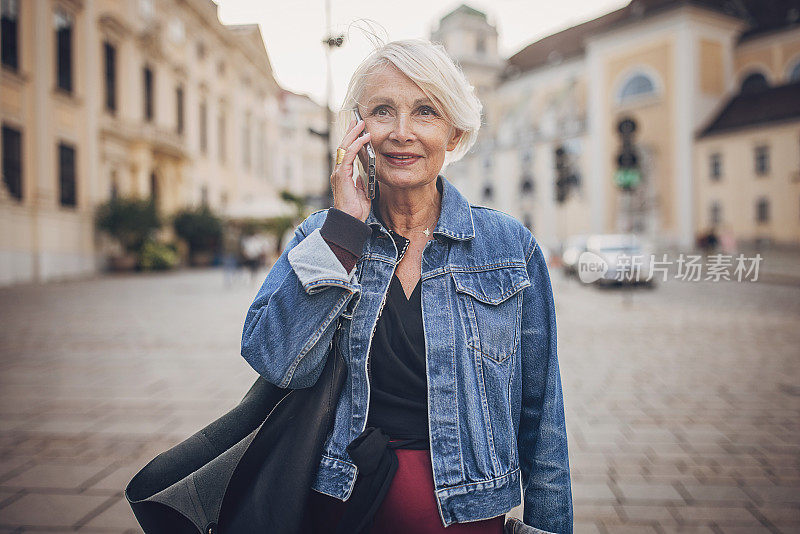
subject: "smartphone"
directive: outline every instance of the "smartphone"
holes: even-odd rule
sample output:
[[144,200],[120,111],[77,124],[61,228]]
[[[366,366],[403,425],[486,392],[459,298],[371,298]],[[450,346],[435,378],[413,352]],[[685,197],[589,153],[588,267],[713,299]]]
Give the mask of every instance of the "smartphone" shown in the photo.
[[[368,158],[367,181],[367,196],[370,200],[375,198],[375,177],[376,173],[375,162],[375,152],[370,140],[365,146]],[[354,110],[354,114],[357,121],[363,120],[357,108]],[[359,136],[359,137],[365,133],[363,131]]]

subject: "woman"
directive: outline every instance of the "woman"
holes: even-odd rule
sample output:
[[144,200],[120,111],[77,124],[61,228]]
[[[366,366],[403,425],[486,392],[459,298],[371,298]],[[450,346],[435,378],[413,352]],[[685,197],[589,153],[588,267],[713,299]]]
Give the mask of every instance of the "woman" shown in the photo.
[[[350,117],[357,108],[364,121],[351,121],[337,152],[337,164],[331,178],[335,207],[312,214],[302,224],[267,277],[246,317],[241,354],[263,377],[284,388],[308,387],[318,379],[335,332],[349,371],[313,488],[306,531],[337,532],[502,533],[504,514],[520,503],[520,482],[524,492],[524,523],[510,519],[505,531],[572,533],[572,508],[564,414],[556,348],[555,312],[547,267],[533,235],[514,219],[494,210],[470,205],[440,172],[444,165],[461,157],[474,144],[480,124],[480,104],[467,80],[441,47],[420,39],[387,43],[366,58],[351,79],[342,112]],[[363,182],[353,183],[354,162],[369,141],[376,151],[377,198],[368,200]]]

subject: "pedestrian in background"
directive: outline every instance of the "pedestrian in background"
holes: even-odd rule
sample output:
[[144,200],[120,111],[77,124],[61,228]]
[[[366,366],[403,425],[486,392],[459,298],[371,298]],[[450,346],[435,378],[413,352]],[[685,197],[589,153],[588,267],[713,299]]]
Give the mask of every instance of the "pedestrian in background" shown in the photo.
[[719,242],[722,253],[726,255],[732,255],[736,253],[738,249],[735,234],[732,229],[731,225],[726,223],[722,227],[719,238]]
[[246,267],[250,274],[251,283],[254,282],[258,270],[266,265],[266,252],[262,238],[255,234],[243,235],[240,243],[240,247],[242,259],[242,264]]
[[239,256],[240,242],[239,231],[235,229],[232,225],[228,224],[223,229],[222,245],[223,259],[223,270],[224,284],[226,288],[232,287],[239,265]]
[[[476,141],[482,109],[471,85],[440,45],[421,40],[405,40],[381,45],[363,61],[351,78],[341,115],[349,120],[357,109],[364,120],[350,120],[339,146],[332,182],[334,207],[311,214],[301,225],[268,275],[246,315],[241,354],[264,378],[286,389],[312,386],[322,370],[334,332],[350,373],[337,406],[333,430],[325,445],[309,505],[307,532],[345,532],[349,520],[366,517],[373,533],[503,533],[504,514],[521,502],[520,481],[524,496],[524,522],[509,520],[506,533],[572,533],[572,503],[562,392],[557,354],[555,310],[547,266],[540,247],[531,232],[513,218],[495,210],[471,205],[440,171],[448,163],[458,160]],[[369,200],[363,179],[351,180],[357,156],[365,166],[365,144],[375,147],[378,186],[375,198]],[[378,469],[388,457],[398,469]]]

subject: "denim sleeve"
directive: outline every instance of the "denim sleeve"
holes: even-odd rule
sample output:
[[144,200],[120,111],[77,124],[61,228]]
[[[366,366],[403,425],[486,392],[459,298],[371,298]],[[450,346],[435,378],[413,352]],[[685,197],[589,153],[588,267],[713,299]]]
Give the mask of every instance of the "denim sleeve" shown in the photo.
[[555,310],[550,278],[545,259],[536,241],[532,238],[532,247],[527,264],[531,286],[525,289],[523,296],[521,364],[522,374],[522,400],[518,442],[519,457],[524,495],[523,521],[527,525],[548,532],[563,534],[571,534],[573,530],[573,515],[566,429],[560,376],[557,353],[557,340]]
[[320,234],[319,228],[307,234],[304,221],[296,231],[292,239],[268,274],[247,312],[242,336],[241,355],[261,375],[270,382],[283,388],[300,388],[312,386],[321,374],[337,323],[337,318],[351,299],[359,297],[361,289],[354,272],[347,272]]

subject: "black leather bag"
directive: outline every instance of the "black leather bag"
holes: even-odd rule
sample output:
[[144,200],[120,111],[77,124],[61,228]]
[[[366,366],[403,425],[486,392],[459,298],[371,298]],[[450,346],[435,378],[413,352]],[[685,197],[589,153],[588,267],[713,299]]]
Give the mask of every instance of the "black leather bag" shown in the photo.
[[346,377],[345,363],[334,341],[321,375],[313,387],[300,389],[280,389],[259,376],[239,405],[186,440],[154,458],[133,477],[125,489],[125,495],[145,534],[243,534],[252,533],[293,534],[298,531],[326,440],[331,430],[337,402]]

